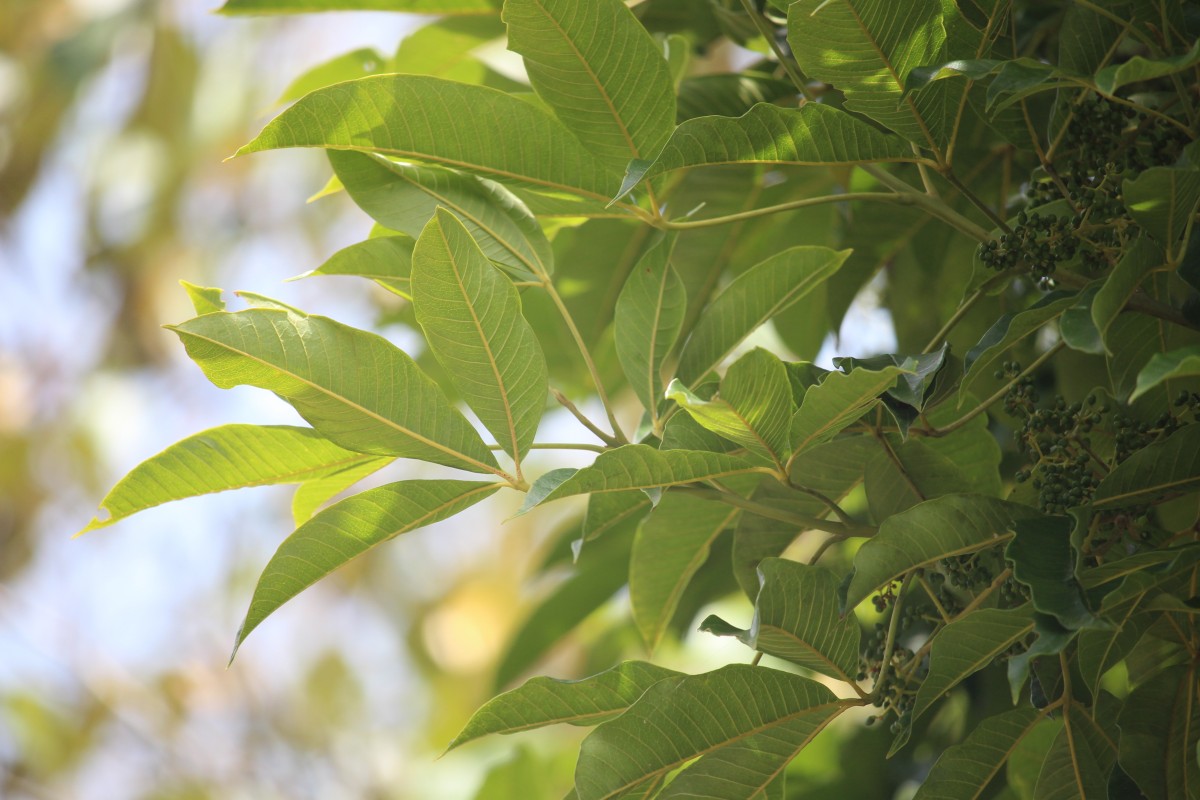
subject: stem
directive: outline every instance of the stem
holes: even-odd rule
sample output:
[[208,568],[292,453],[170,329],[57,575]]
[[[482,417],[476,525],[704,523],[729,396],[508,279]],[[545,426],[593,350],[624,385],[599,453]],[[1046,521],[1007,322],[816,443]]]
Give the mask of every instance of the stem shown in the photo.
[[731,492],[725,492],[714,489],[697,487],[683,490],[700,498],[715,500],[750,512],[756,515],[790,524],[798,528],[824,531],[841,537],[868,537],[874,535],[875,529],[871,527],[849,525],[816,517],[794,513],[748,499]]
[[[1125,307],[1129,310],[1137,311],[1173,324],[1195,330],[1200,330],[1200,326],[1186,317],[1180,312],[1171,306],[1146,295],[1140,290],[1127,300]],[[1053,277],[1054,281],[1070,288],[1079,289],[1089,283],[1088,279],[1074,273],[1056,273]]]
[[[597,368],[586,343],[583,339],[568,309],[550,279],[545,277],[542,284],[556,306],[580,352],[595,386],[613,432],[613,436],[602,435],[589,423],[584,423],[605,442],[614,445],[629,443],[618,423]],[[583,421],[582,415],[571,405],[564,404],[570,409]],[[555,397],[561,402],[566,398]]]
[[864,171],[898,193],[907,196],[911,195],[916,198],[912,203],[922,208],[931,215],[945,222],[966,235],[981,242],[991,239],[990,232],[956,211],[939,198],[929,196],[902,180],[873,164],[860,165]]
[[1034,371],[1065,347],[1065,342],[1060,341],[1044,353],[996,393],[958,419],[940,428],[932,427],[924,429],[913,428],[913,432],[932,437],[941,437],[953,432],[964,426],[978,416],[986,412],[990,406],[1001,400],[1016,383]]
[[944,623],[949,623],[951,619],[948,613],[923,575],[918,575],[917,580],[930,599],[939,615]]
[[942,174],[944,178],[960,192],[970,203],[987,216],[992,223],[1001,230],[1007,233],[1012,233],[1005,220],[996,213],[955,176],[949,169]]
[[586,428],[610,447],[620,446],[621,442],[600,429],[593,423],[575,406],[573,402],[557,389],[551,389],[552,394],[557,402],[565,408]]
[[788,477],[785,482],[791,488],[795,490],[806,494],[816,499],[828,507],[844,524],[853,526],[855,523],[852,517],[839,506],[835,501],[819,491],[795,483]]
[[987,280],[973,293],[962,301],[952,316],[935,335],[926,346],[923,352],[928,353],[935,349],[941,344],[951,331],[966,315],[975,304],[985,297],[990,289],[1011,277],[1009,273],[1003,272]]
[[814,552],[807,562],[808,566],[812,566],[818,563],[820,559],[829,548],[834,545],[846,540],[847,537],[836,535],[831,535],[822,542]]
[[903,579],[892,608],[892,614],[890,619],[880,671],[870,696],[870,700],[874,702],[879,700],[885,685],[896,642],[896,636],[905,593],[913,574],[909,572]]
[[754,7],[751,0],[741,0],[741,4],[746,12],[751,18],[760,34],[767,42],[782,68],[783,68],[794,85],[807,101],[812,101],[814,98],[803,77],[796,68],[791,59],[787,58],[776,40],[774,31]]
[[677,221],[665,220],[658,226],[671,230],[684,230],[717,226],[801,208],[823,204],[861,200],[871,200],[896,203],[903,205],[919,205],[915,195],[884,192],[852,192],[839,194],[805,198],[776,205],[757,208],[742,212],[706,219]]

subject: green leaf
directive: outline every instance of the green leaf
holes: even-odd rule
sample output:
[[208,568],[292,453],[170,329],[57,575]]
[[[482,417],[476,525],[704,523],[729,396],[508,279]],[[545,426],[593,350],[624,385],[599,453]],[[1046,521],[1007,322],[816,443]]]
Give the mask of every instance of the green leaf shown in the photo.
[[820,384],[809,389],[792,421],[790,435],[794,453],[799,454],[819,444],[829,441],[868,411],[904,371],[897,367],[887,367],[880,370],[854,369],[849,373],[831,372]]
[[324,62],[303,73],[292,81],[277,99],[276,104],[281,105],[294,101],[314,90],[337,83],[384,72],[388,60],[372,48],[360,48]]
[[356,276],[373,280],[385,288],[405,298],[411,298],[410,278],[412,253],[415,241],[407,236],[382,236],[351,245],[336,252],[320,267],[298,276],[296,279],[323,275]]
[[214,287],[204,287],[181,279],[180,283],[187,293],[197,315],[201,315],[225,310],[225,304],[222,298],[222,289]]
[[523,280],[532,280],[553,270],[553,255],[549,242],[531,213],[518,198],[499,184],[472,176],[435,168],[399,164],[377,155],[331,150],[327,154],[336,174],[354,201],[375,220],[388,228],[417,238],[438,207],[447,209],[465,226],[487,257]]
[[932,448],[924,441],[913,439],[903,442],[896,436],[888,434],[879,444],[877,451],[867,466],[865,474],[865,490],[872,517],[878,522],[926,500],[949,494],[974,492],[978,485],[961,466]]
[[80,533],[109,526],[142,510],[180,499],[245,487],[315,481],[351,468],[366,466],[377,469],[388,463],[389,459],[346,450],[310,429],[300,427],[233,424],[211,429],[183,439],[135,467],[105,497],[100,506],[110,515],[105,519],[95,518]]
[[493,698],[475,712],[462,730],[447,747],[447,752],[483,736],[497,734],[506,735],[560,723],[581,726],[597,725],[622,713],[649,688],[660,681],[682,677],[681,673],[645,662],[628,661],[596,675],[573,681],[536,677],[517,688]]
[[673,400],[705,428],[724,437],[773,462],[781,469],[789,451],[789,428],[795,408],[787,372],[782,362],[768,351],[756,347],[731,365],[721,382],[719,393],[711,400],[704,400],[692,393],[677,379],[668,388],[667,397]]
[[[598,162],[562,124],[537,106],[498,90],[419,75],[379,75],[339,84],[310,93],[272,120],[255,139],[240,149],[236,155],[289,147],[313,147],[370,152],[471,172],[536,191],[566,193],[608,202],[619,183],[619,176]],[[462,119],[501,120],[508,135],[498,136],[489,128],[459,124]]]
[[861,634],[859,624],[852,615],[840,616],[837,606],[838,579],[828,569],[775,558],[766,558],[758,566],[761,583],[751,626],[748,630],[722,629],[716,624],[728,625],[714,617],[702,624],[701,629],[720,635],[735,635],[750,648],[788,661],[847,683],[852,683],[859,667]]
[[1123,182],[1123,200],[1131,217],[1172,254],[1177,242],[1184,234],[1188,221],[1195,215],[1200,204],[1200,169],[1194,166],[1182,167],[1152,167]]
[[630,166],[618,197],[623,196],[640,182],[678,169],[743,163],[800,166],[833,166],[885,162],[911,162],[917,160],[908,144],[896,137],[890,137],[840,109],[817,103],[808,103],[798,109],[787,109],[761,102],[739,117],[706,116],[686,121],[679,125],[656,159]]
[[1132,403],[1152,389],[1169,380],[1200,375],[1200,345],[1192,345],[1164,353],[1155,353],[1143,369],[1138,373],[1136,387],[1130,396],[1128,402]]
[[370,458],[359,465],[340,470],[324,477],[314,479],[301,484],[294,492],[291,506],[294,525],[298,527],[309,520],[316,512],[332,498],[391,463],[391,459]]
[[934,765],[914,796],[913,800],[977,800],[1003,767],[1018,744],[1025,740],[1044,718],[1044,713],[1032,708],[1021,708],[985,718],[963,742],[947,749]]
[[554,771],[547,768],[549,764],[535,757],[529,748],[519,746],[512,757],[489,768],[479,789],[473,796],[471,800],[509,800],[522,795],[532,797],[548,797],[559,788],[555,779]]
[[1117,629],[1091,629],[1081,631],[1077,640],[1076,659],[1080,673],[1089,691],[1095,694],[1100,686],[1103,675],[1128,655],[1154,619],[1153,615],[1134,613],[1141,610],[1140,600],[1135,602],[1124,604],[1120,618],[1113,621]]
[[[986,666],[1012,646],[1020,643],[1034,631],[1034,624],[1029,608],[1002,610],[993,608],[977,610],[952,622],[934,636],[930,655],[929,670],[917,693],[911,719],[915,721],[959,683]],[[994,765],[998,769],[1001,761]]]
[[1196,41],[1186,53],[1155,59],[1148,59],[1137,54],[1121,64],[1111,65],[1100,70],[1094,77],[1095,85],[1100,92],[1107,95],[1113,95],[1117,89],[1129,84],[1175,74],[1200,63],[1200,41]]
[[1108,776],[1116,759],[1116,753],[1104,734],[1086,714],[1078,712],[1064,718],[1064,724],[1047,754],[1035,787],[1034,797],[1038,800],[1045,798],[1078,798],[1082,800],[1107,797]]
[[1200,786],[1200,766],[1195,755],[1200,742],[1200,706],[1197,702],[1195,668],[1188,666],[1177,666],[1164,671],[1135,689],[1125,700],[1118,721],[1121,732],[1119,747],[1119,763],[1150,800],[1193,797]]
[[748,335],[775,315],[792,305],[819,286],[843,264],[850,251],[837,252],[824,247],[800,246],[785,250],[752,267],[736,278],[706,307],[681,353],[676,377],[693,390],[709,371],[721,363]]
[[641,491],[634,490],[626,492],[605,493],[590,495],[582,529],[582,538],[585,543],[601,536],[621,524],[630,521],[637,521],[646,515],[651,509],[650,499]]
[[254,14],[280,14],[348,10],[393,11],[439,14],[467,14],[494,13],[499,10],[501,0],[227,0],[218,12],[227,15]]
[[930,2],[896,4],[888,0],[801,0],[788,6],[788,42],[804,75],[833,85],[845,95],[847,109],[865,115],[922,147],[937,147],[953,124],[952,107],[945,106],[949,92],[955,91],[944,82],[907,95],[904,90],[907,76],[914,68],[946,61],[946,33],[945,4]]
[[709,673],[655,684],[624,715],[595,729],[583,742],[576,771],[576,790],[580,800],[608,800],[646,780],[666,775],[699,755],[701,759],[675,777],[667,796],[679,797],[689,788],[693,797],[750,798],[771,782],[786,763],[845,708],[827,688],[810,680],[766,668],[731,665]]
[[234,645],[234,656],[244,640],[262,621],[292,597],[344,564],[379,544],[406,532],[449,518],[493,494],[503,484],[449,480],[412,480],[394,483],[368,490],[342,501],[319,513],[289,536],[271,558],[260,577]]
[[979,495],[949,495],[922,503],[883,522],[876,535],[863,544],[854,557],[855,572],[847,593],[845,609],[852,609],[879,587],[897,579],[911,569],[929,566],[947,557],[966,554],[1003,544],[1012,538],[1016,521],[1040,516],[1037,511],[1025,506]]
[[1084,288],[1079,294],[1075,303],[1065,310],[1060,319],[1059,328],[1063,342],[1074,350],[1095,355],[1102,355],[1107,351],[1101,333],[1093,319],[1093,301],[1102,284],[1098,281]]
[[653,157],[665,143],[675,123],[675,88],[662,50],[621,0],[506,0],[503,15],[508,27],[509,49],[523,55],[528,76],[536,92],[596,159],[619,173],[631,159]]
[[738,117],[760,103],[770,103],[795,95],[795,88],[790,82],[759,73],[745,72],[689,76],[684,78],[679,84],[677,102],[677,122],[682,123],[693,118],[714,115],[725,117]]
[[653,651],[660,642],[678,606],[681,595],[694,575],[708,558],[711,546],[717,537],[735,522],[741,510],[724,504],[669,492],[641,523],[635,536],[629,571],[630,598],[634,619],[649,651]]
[[1192,424],[1179,429],[1165,440],[1151,445],[1135,453],[1104,477],[1093,496],[1093,506],[1098,509],[1118,508],[1150,502],[1164,495],[1179,493],[1200,487],[1200,425]]
[[662,364],[678,339],[687,305],[686,289],[669,262],[675,239],[663,238],[644,253],[630,273],[616,302],[614,331],[616,354],[633,391],[652,416],[652,420],[657,420],[657,410],[663,396]]
[[1005,558],[1012,566],[1014,578],[1029,588],[1033,607],[1041,613],[1054,615],[1061,625],[1071,631],[1094,623],[1094,618],[1086,602],[1082,587],[1075,575],[1078,557],[1069,540],[1074,524],[1070,516],[1043,517],[1017,520],[1014,527],[1014,536],[1005,549]]
[[412,283],[415,314],[433,352],[472,409],[504,450],[519,463],[532,445],[549,391],[546,362],[534,331],[522,316],[520,298],[513,284],[494,268],[467,229],[451,212],[439,208],[418,240],[413,254]]
[[1162,249],[1156,246],[1146,237],[1140,237],[1126,251],[1096,294],[1091,307],[1092,320],[1104,341],[1109,352],[1112,352],[1109,331],[1129,300],[1149,273],[1164,263],[1164,255]]
[[495,458],[469,422],[451,405],[439,389],[408,356],[382,337],[355,329],[320,316],[301,316],[285,311],[254,309],[240,312],[208,314],[168,328],[179,336],[188,352],[214,384],[223,389],[246,384],[274,392],[288,402],[322,435],[345,448],[371,454],[415,458],[475,472],[499,473]]
[[965,362],[967,369],[959,389],[959,406],[963,403],[967,394],[978,379],[994,370],[995,363],[1013,347],[1059,317],[1076,302],[1076,294],[1051,293],[1040,300],[1034,306],[1022,312],[1004,315],[986,332],[977,345],[968,352]]
[[762,467],[755,466],[740,458],[723,454],[699,451],[677,450],[661,451],[644,444],[630,444],[606,451],[597,456],[592,465],[579,470],[557,484],[537,505],[580,494],[663,488],[706,480],[717,480],[734,475],[765,471]]
[[[501,90],[527,91],[528,87],[503,77],[471,55],[473,51],[488,42],[504,36],[506,28],[498,15],[485,15],[445,17],[433,23],[425,25],[404,37],[391,60],[389,72],[430,75],[460,82],[487,85]],[[498,10],[501,4],[498,0],[493,1]]]

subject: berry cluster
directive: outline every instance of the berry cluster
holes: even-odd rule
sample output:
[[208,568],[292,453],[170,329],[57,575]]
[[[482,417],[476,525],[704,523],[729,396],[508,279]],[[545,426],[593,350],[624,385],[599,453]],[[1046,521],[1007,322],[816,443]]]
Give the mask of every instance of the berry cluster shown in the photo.
[[[1122,181],[1149,167],[1175,163],[1189,139],[1181,130],[1094,94],[1076,107],[1057,145],[1064,158],[1055,160],[1061,169],[1049,165],[1031,178],[1026,194],[1029,207],[1018,214],[1016,225],[996,239],[983,243],[978,252],[981,263],[995,270],[1006,270],[1020,267],[1031,274],[1044,289],[1051,285],[1053,273],[1078,255],[1082,270],[1090,273],[1104,270],[1117,261],[1135,223],[1126,211],[1121,193]],[[1048,205],[1056,202],[1069,213],[1055,213]]]

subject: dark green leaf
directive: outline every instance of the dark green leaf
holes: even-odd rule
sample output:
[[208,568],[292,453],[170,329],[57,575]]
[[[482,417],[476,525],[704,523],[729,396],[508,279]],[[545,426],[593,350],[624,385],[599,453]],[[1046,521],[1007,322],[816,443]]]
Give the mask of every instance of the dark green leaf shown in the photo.
[[949,748],[942,754],[914,796],[914,800],[975,800],[981,796],[993,778],[999,773],[1018,744],[1026,739],[1044,717],[1044,713],[1031,708],[1021,708],[986,718],[962,743]]
[[1155,353],[1137,376],[1137,384],[1129,399],[1130,404],[1164,381],[1180,378],[1200,376],[1200,345],[1192,345],[1164,353]]
[[614,327],[616,352],[628,381],[645,408],[651,413],[653,421],[657,421],[657,409],[663,397],[662,364],[678,339],[687,305],[686,290],[669,261],[674,243],[673,237],[663,239],[646,251],[631,272],[616,302]]
[[1070,541],[1073,524],[1071,518],[1063,516],[1048,517],[1030,517],[1016,521],[1014,528],[1015,535],[1005,550],[1005,558],[1012,566],[1014,578],[1029,588],[1033,607],[1044,614],[1053,614],[1067,629],[1077,629],[1091,624],[1094,619],[1084,597],[1082,588],[1075,576],[1077,555]]
[[1149,800],[1193,797],[1200,786],[1200,767],[1197,763],[1197,748],[1200,744],[1200,707],[1198,703],[1195,667],[1177,666],[1159,674],[1133,691],[1125,701],[1118,720],[1120,731],[1119,761],[1122,767],[1134,780]]
[[1163,496],[1200,488],[1200,425],[1192,424],[1179,429],[1165,440],[1151,445],[1135,453],[1111,472],[1102,480],[1093,497],[1093,507],[1100,509],[1118,508],[1150,502]]

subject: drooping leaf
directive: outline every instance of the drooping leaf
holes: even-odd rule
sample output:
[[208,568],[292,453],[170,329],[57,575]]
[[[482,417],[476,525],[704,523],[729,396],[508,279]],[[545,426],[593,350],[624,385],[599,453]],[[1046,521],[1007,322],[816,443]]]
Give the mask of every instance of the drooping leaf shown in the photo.
[[1107,352],[1101,332],[1093,320],[1094,315],[1093,306],[1094,299],[1102,284],[1097,281],[1084,288],[1078,295],[1076,302],[1062,313],[1059,323],[1059,329],[1063,342],[1074,350],[1095,355],[1101,355]]
[[[238,151],[237,155],[289,147],[313,147],[370,152],[467,171],[536,191],[561,192],[608,202],[620,178],[596,160],[572,134],[551,115],[532,104],[498,90],[419,75],[377,75],[328,87],[308,94],[269,123],[257,137]],[[484,118],[502,121],[508,134],[500,137],[481,127],[461,127],[460,119]]]
[[752,623],[748,630],[723,629],[707,621],[700,628],[721,635],[735,635],[749,647],[848,683],[853,681],[859,665],[861,628],[854,616],[840,617],[837,605],[837,578],[825,568],[774,558],[766,558],[758,566],[761,583]]
[[628,661],[599,674],[578,680],[560,680],[544,677],[533,678],[519,687],[494,697],[475,712],[462,730],[447,747],[447,752],[481,737],[494,734],[506,735],[560,723],[582,726],[597,725],[622,713],[650,687],[660,681],[682,677],[681,673],[646,662]]
[[648,649],[652,652],[660,642],[678,606],[681,595],[691,579],[707,559],[713,540],[736,521],[740,510],[727,505],[682,494],[668,493],[641,523],[635,536],[629,571],[630,598],[634,619]]
[[804,75],[832,84],[845,95],[847,108],[871,118],[922,147],[938,147],[952,125],[951,111],[965,87],[943,81],[905,95],[905,81],[913,68],[945,62],[947,54],[947,13],[954,13],[954,6],[930,2],[898,5],[884,0],[801,0],[788,7],[788,41]]
[[1029,588],[1032,605],[1037,611],[1055,616],[1066,629],[1076,629],[1091,624],[1094,619],[1085,599],[1082,587],[1075,575],[1078,557],[1070,541],[1073,522],[1069,516],[1042,516],[1016,520],[1014,527],[1014,537],[1005,548],[1005,558],[1012,566],[1014,578]]
[[1200,375],[1200,345],[1192,345],[1164,353],[1160,352],[1154,354],[1144,368],[1138,373],[1136,386],[1128,401],[1132,403],[1152,389],[1169,380]]
[[492,266],[467,229],[452,213],[440,208],[420,236],[413,254],[412,284],[415,313],[432,351],[455,382],[465,400],[508,455],[520,462],[534,440],[548,394],[547,367],[536,335],[522,315],[520,299],[514,285]]
[[409,480],[370,489],[340,502],[319,513],[289,536],[271,558],[260,577],[234,645],[234,654],[250,633],[275,610],[303,590],[341,566],[379,544],[406,532],[449,518],[493,494],[503,484],[449,480]]
[[615,303],[615,351],[631,387],[654,419],[663,395],[663,362],[677,341],[687,306],[686,290],[669,261],[675,239],[665,238],[645,252],[632,270]]
[[963,680],[986,666],[1012,646],[1020,643],[1034,631],[1034,623],[1029,608],[1006,609],[977,609],[949,624],[935,635],[930,653],[929,672],[919,688],[912,712],[912,720],[916,720]]
[[914,800],[977,800],[1004,766],[1018,744],[1026,739],[1044,717],[1044,713],[1032,708],[1021,708],[986,718],[963,742],[948,749],[942,754],[914,795]]
[[911,162],[917,158],[903,140],[885,134],[840,109],[817,103],[808,103],[798,109],[787,109],[767,103],[758,103],[739,117],[704,116],[681,123],[654,160],[631,164],[623,182],[619,197],[633,189],[639,182],[679,169],[744,163],[799,166],[825,165],[834,166],[884,162]]
[[[695,781],[715,798],[751,797],[771,782],[786,763],[845,707],[826,687],[798,676],[760,667],[732,665],[707,673],[653,685],[625,714],[597,728],[583,743],[576,771],[576,790],[580,800],[608,800],[646,780],[665,775],[699,755],[701,759],[675,778],[676,792]],[[721,793],[713,794],[714,784],[723,786]]]
[[320,275],[343,275],[363,277],[374,281],[389,290],[406,298],[411,298],[410,278],[412,253],[415,241],[407,236],[382,236],[351,245],[336,252],[322,266],[296,277],[301,278]]
[[674,85],[660,47],[621,0],[591,0],[585,4],[570,0],[506,0],[503,16],[508,28],[509,48],[523,56],[530,81],[538,95],[596,159],[619,173],[631,159],[648,158],[659,152],[675,124]]
[[1197,749],[1200,744],[1200,700],[1197,696],[1196,671],[1192,666],[1175,666],[1161,673],[1135,689],[1125,701],[1118,719],[1120,729],[1119,758],[1121,766],[1136,782],[1140,790],[1151,800],[1194,796],[1200,784],[1200,766],[1197,762]]
[[1148,59],[1137,54],[1123,63],[1107,66],[1095,74],[1094,81],[1097,89],[1104,94],[1111,95],[1118,89],[1126,85],[1178,73],[1200,63],[1200,40],[1193,43],[1188,51],[1177,55],[1154,59]]
[[[409,357],[382,337],[355,329],[320,316],[301,316],[285,311],[254,309],[240,312],[208,314],[169,328],[181,338],[188,353],[214,384],[224,389],[247,384],[272,391],[290,403],[320,434],[343,447],[377,455],[416,458],[476,472],[498,472],[495,458],[471,425]],[[387,384],[378,381],[380,374],[390,376]]]
[[731,365],[721,382],[718,394],[711,400],[700,399],[676,379],[668,388],[667,395],[704,427],[773,462],[781,468],[790,451],[789,429],[795,408],[788,376],[783,363],[775,356],[762,348],[754,348]]
[[949,495],[922,503],[885,520],[877,533],[860,548],[854,558],[854,575],[847,593],[845,609],[854,608],[878,587],[896,579],[912,569],[931,565],[944,558],[971,553],[1003,544],[1012,538],[1015,523],[1041,515],[1027,506],[978,495]]
[[1151,445],[1135,453],[1104,477],[1093,496],[1093,506],[1098,509],[1108,509],[1143,504],[1168,494],[1193,490],[1200,485],[1200,425],[1192,424],[1179,429],[1165,440]]
[[80,533],[109,526],[140,511],[179,499],[244,487],[317,481],[348,469],[363,467],[379,469],[390,459],[344,449],[310,429],[299,427],[232,424],[211,429],[183,439],[135,467],[111,490],[100,504],[108,513],[107,519],[94,518]]
[[843,264],[850,251],[837,252],[823,247],[801,246],[785,250],[749,269],[735,279],[707,306],[681,352],[677,376],[685,385],[692,389],[752,332],[781,311],[795,303],[817,287]]
[[831,439],[866,413],[903,372],[899,367],[886,367],[880,370],[854,369],[849,373],[831,372],[820,384],[809,389],[804,396],[804,400],[791,422],[790,438],[793,452],[798,454]]
[[467,14],[498,13],[501,0],[227,0],[218,13],[230,15],[247,14],[281,14],[349,10],[396,11],[437,14]]
[[629,444],[600,453],[592,465],[579,470],[557,484],[540,502],[544,503],[580,494],[663,488],[705,480],[718,480],[725,477],[752,472],[761,472],[764,468],[753,465],[743,459],[728,455],[701,451],[669,450],[661,451],[644,444]]
[[549,243],[533,216],[521,201],[499,184],[476,177],[437,168],[400,164],[378,155],[349,151],[330,150],[327,155],[337,175],[354,201],[376,221],[390,229],[417,238],[438,207],[447,209],[465,226],[487,257],[522,279],[532,280],[553,270],[553,254]]

